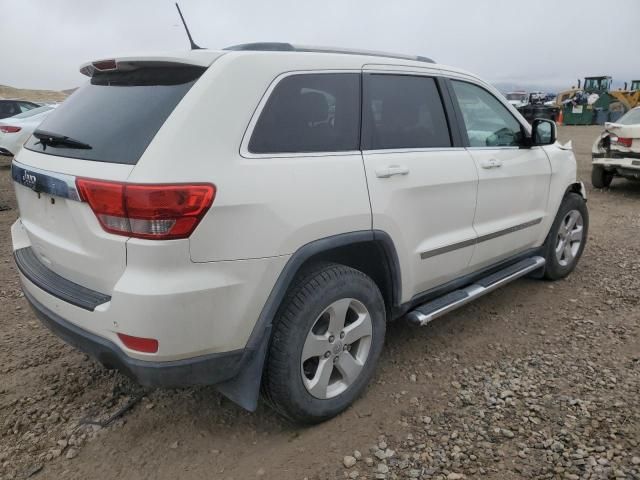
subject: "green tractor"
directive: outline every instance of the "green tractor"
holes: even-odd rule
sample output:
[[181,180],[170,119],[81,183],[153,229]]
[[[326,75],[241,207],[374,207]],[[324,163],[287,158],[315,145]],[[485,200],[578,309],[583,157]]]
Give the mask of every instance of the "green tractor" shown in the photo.
[[609,76],[600,76],[598,77],[585,77],[584,82],[584,87],[576,92],[571,100],[563,105],[563,111],[564,123],[568,125],[590,125],[597,124],[602,125],[606,122],[616,120],[625,113],[631,107],[623,95],[619,95],[620,92],[611,91],[612,78]]

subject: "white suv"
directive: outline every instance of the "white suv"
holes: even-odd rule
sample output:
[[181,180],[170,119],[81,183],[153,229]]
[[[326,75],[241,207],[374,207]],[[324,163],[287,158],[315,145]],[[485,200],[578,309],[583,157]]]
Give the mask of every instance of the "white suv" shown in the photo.
[[13,162],[12,171],[21,217],[12,227],[13,247],[25,294],[42,321],[69,343],[151,387],[210,384],[247,409],[255,409],[260,390],[278,411],[294,421],[313,423],[335,416],[363,392],[373,373],[383,346],[386,322],[402,317],[421,325],[526,273],[557,280],[572,272],[585,246],[588,224],[584,187],[576,179],[576,162],[571,150],[556,143],[555,123],[543,119],[530,126],[494,88],[472,75],[420,57],[297,47],[287,44],[250,44],[219,51],[199,50],[172,55],[126,57],[89,63],[80,70],[91,79],[43,122]]

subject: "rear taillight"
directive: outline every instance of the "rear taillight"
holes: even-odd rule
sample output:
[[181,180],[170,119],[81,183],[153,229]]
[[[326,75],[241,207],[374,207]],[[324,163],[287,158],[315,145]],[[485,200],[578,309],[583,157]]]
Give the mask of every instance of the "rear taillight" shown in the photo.
[[16,133],[20,131],[21,131],[21,127],[5,125],[0,125],[0,132],[5,133]]
[[614,136],[611,137],[612,143],[629,148],[631,147],[633,142],[633,138],[626,138]]
[[214,201],[216,190],[213,184],[172,184],[156,185],[121,183],[81,178],[77,178],[76,183],[81,199],[88,202],[104,230],[111,233],[138,238],[161,240],[187,238],[195,229]]

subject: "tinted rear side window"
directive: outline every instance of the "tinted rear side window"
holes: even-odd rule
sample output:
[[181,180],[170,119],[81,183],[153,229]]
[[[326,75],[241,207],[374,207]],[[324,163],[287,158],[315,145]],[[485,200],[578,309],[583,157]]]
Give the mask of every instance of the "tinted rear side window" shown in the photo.
[[436,83],[433,78],[417,76],[380,74],[365,75],[365,92],[363,110],[363,149],[383,149],[450,147],[452,145],[445,113]]
[[302,74],[289,76],[281,80],[275,88],[265,106],[254,129],[249,145],[249,150],[254,153],[328,152],[350,151],[359,150],[360,108],[360,75],[355,73],[328,74]]
[[142,68],[127,72],[112,72],[96,74],[44,120],[37,130],[66,137],[90,145],[91,149],[70,148],[64,144],[43,144],[33,136],[27,141],[25,148],[42,153],[88,160],[124,164],[136,164],[157,132],[180,101],[203,72],[203,67],[161,67],[157,68]]

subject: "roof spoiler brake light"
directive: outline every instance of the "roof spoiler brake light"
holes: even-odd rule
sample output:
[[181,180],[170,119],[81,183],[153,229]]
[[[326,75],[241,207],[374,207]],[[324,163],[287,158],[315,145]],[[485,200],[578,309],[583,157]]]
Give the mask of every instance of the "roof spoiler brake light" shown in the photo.
[[97,71],[102,72],[115,71],[119,68],[115,59],[107,59],[93,62],[84,66],[80,69],[80,73],[90,77]]

